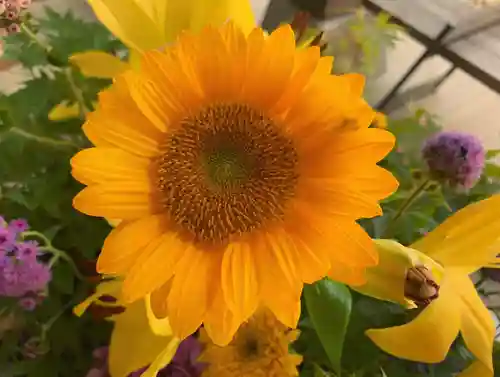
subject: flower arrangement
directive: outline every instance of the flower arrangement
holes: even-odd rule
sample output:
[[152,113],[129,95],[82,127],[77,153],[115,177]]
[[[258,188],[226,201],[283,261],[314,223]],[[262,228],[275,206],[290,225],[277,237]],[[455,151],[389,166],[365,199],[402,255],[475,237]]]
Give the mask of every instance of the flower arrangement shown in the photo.
[[99,24],[47,10],[44,19],[31,18],[27,2],[14,20],[19,30],[4,37],[5,56],[20,62],[31,75],[17,92],[0,95],[0,355],[0,370],[9,376],[164,377],[350,376],[355,377],[431,376],[492,377],[497,360],[495,308],[483,283],[498,280],[500,169],[494,162],[498,150],[485,150],[475,136],[443,130],[438,119],[420,108],[407,118],[393,119],[373,109],[363,98],[365,78],[357,73],[335,74],[322,32],[308,27],[305,13],[266,33],[255,24],[249,2],[240,0],[199,1],[145,0],[91,0]]

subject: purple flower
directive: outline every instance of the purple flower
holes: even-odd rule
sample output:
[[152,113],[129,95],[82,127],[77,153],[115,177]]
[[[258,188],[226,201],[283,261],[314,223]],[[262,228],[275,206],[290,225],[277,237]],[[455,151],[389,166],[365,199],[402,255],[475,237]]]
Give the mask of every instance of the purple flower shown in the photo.
[[15,252],[5,254],[0,259],[0,295],[10,297],[22,297],[30,293],[37,292],[44,290],[51,278],[51,272],[48,266],[40,262],[30,254],[22,254],[17,247]]
[[9,229],[7,228],[0,228],[0,251],[10,251],[14,247],[16,240],[16,234]]
[[[164,368],[158,373],[157,377],[200,377],[204,368],[203,364],[198,362],[197,360],[201,353],[202,349],[202,346],[195,336],[190,336],[181,343],[171,363]],[[101,372],[100,376],[108,376],[107,368],[103,369],[103,359],[107,357],[108,351],[107,347],[95,350],[93,355],[97,362],[85,377],[89,377],[98,376],[97,371]],[[140,377],[147,368],[146,366],[128,375],[128,377]]]
[[29,227],[28,222],[24,219],[16,219],[9,222],[8,227],[11,230],[16,234],[18,234],[24,232],[29,229]]
[[483,170],[485,161],[485,154],[484,149],[480,141],[474,135],[460,132],[449,131],[445,132],[441,132],[429,138],[424,144],[422,151],[422,155],[428,166],[431,177],[439,181],[447,183],[453,187],[462,187],[466,189],[472,188],[479,178]]

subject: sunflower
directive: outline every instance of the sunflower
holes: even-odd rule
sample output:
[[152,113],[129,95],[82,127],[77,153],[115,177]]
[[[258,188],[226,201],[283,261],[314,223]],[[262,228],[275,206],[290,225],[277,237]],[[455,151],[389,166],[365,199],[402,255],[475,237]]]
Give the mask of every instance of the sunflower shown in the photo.
[[[129,48],[129,57],[127,63],[114,55],[103,51],[91,50],[75,54],[70,57],[70,62],[80,70],[84,76],[105,79],[111,79],[127,70],[138,66],[142,51],[162,48],[174,42],[181,31],[185,30],[198,31],[207,24],[218,25],[230,18],[240,26],[244,31],[249,32],[255,25],[255,20],[249,0],[190,0],[186,1],[168,0],[89,0],[89,4],[100,22]],[[78,104],[63,102],[54,107],[49,114],[49,119],[53,121],[61,121],[77,117],[81,114]]]
[[400,303],[411,308],[419,307],[421,311],[414,320],[404,325],[383,329],[372,329],[367,331],[367,335],[384,351],[397,357],[425,363],[437,363],[444,360],[452,344],[460,332],[467,347],[477,359],[458,376],[463,377],[493,377],[492,357],[495,329],[492,317],[479,296],[469,275],[484,267],[499,267],[498,248],[500,244],[500,222],[498,218],[500,207],[500,194],[470,205],[454,214],[430,233],[409,247],[404,246],[392,240],[375,240],[380,256],[380,263],[367,271],[367,283],[354,288],[360,292],[377,298]]
[[[145,377],[155,377],[160,370],[171,362],[179,345],[179,339],[173,336],[168,319],[159,320],[150,312],[149,296],[143,300],[139,300],[128,306],[123,306],[123,312],[110,318],[114,324],[110,342],[108,366],[110,377],[126,377],[138,370],[146,367],[140,376]],[[121,297],[121,288],[122,282],[118,280],[108,280],[100,283],[97,287],[96,292],[74,308],[75,315],[81,316],[91,304],[95,304],[107,307],[121,307],[123,303]],[[117,299],[113,302],[105,301],[104,297]]]
[[182,30],[200,31],[207,24],[220,25],[230,17],[244,30],[248,32],[256,25],[249,0],[189,0],[185,1],[173,0],[89,0],[88,2],[100,22],[104,25],[130,49],[130,64],[111,54],[101,51],[87,51],[73,55],[70,60],[74,64],[79,67],[83,74],[90,77],[105,78],[113,78],[133,66],[138,64],[140,54],[144,51],[163,48],[174,41]]
[[357,223],[357,219],[381,215],[378,200],[392,194],[398,183],[390,173],[375,164],[393,148],[395,138],[387,131],[369,127],[375,113],[361,97],[364,81],[360,75],[331,76],[331,57],[320,58],[318,47],[296,50],[293,32],[289,26],[280,27],[267,38],[259,27],[246,36],[232,21],[219,28],[207,27],[200,34],[184,33],[169,50],[145,52],[140,70],[130,70],[116,79],[113,86],[101,94],[98,109],[89,116],[83,130],[96,147],[79,152],[71,161],[73,177],[88,186],[74,198],[74,207],[88,215],[123,220],[106,239],[96,267],[100,273],[124,277],[123,298],[129,303],[151,293],[153,311],[159,318],[168,317],[176,335],[184,339],[204,323],[211,338],[218,344],[227,344],[241,323],[251,316],[259,304],[268,307],[284,325],[295,328],[300,312],[300,296],[304,282],[311,283],[330,273],[333,278],[354,284],[364,283],[363,270],[377,263],[377,253],[370,238]]
[[207,364],[201,377],[258,377],[263,376],[286,377],[298,376],[297,366],[301,363],[302,359],[300,355],[289,353],[289,346],[291,342],[295,341],[298,335],[298,331],[290,330],[278,321],[269,310],[259,310],[246,322],[240,327],[231,343],[223,347],[212,344],[204,329],[201,330],[200,339],[204,345],[204,350],[199,361]]

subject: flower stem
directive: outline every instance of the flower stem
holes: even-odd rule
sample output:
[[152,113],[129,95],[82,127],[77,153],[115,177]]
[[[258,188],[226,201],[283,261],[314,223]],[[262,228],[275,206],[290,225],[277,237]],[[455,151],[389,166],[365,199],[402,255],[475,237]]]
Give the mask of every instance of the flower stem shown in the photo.
[[415,189],[410,195],[402,204],[398,209],[395,214],[390,220],[385,232],[384,233],[383,238],[387,238],[390,234],[392,229],[399,219],[411,206],[420,196],[427,188],[431,182],[431,179],[427,178],[419,185]]
[[85,103],[83,95],[81,91],[76,84],[74,80],[73,73],[73,68],[66,63],[60,61],[60,59],[52,53],[52,47],[38,38],[36,34],[25,24],[21,24],[21,29],[31,40],[42,48],[45,52],[50,63],[56,66],[63,67],[65,76],[70,88],[79,107],[82,119],[85,119],[85,115],[88,113],[88,109]]
[[27,139],[35,141],[39,143],[48,145],[56,147],[70,147],[79,149],[80,147],[74,143],[70,141],[64,140],[59,140],[48,137],[36,135],[20,128],[16,127],[11,127],[8,131]]
[[65,76],[70,88],[77,103],[79,108],[80,113],[80,117],[84,120],[86,115],[89,111],[85,103],[84,97],[82,91],[78,87],[75,82],[73,74],[73,67],[69,67],[64,69]]
[[47,265],[52,268],[57,261],[61,259],[68,263],[72,268],[74,272],[76,277],[81,280],[85,280],[85,278],[76,265],[74,261],[65,251],[58,249],[54,247],[49,239],[43,234],[39,232],[35,231],[28,231],[22,233],[23,238],[32,237],[36,237],[40,239],[44,242],[44,246],[40,246],[39,250],[45,252],[50,253],[52,256]]
[[48,53],[50,53],[51,49],[52,49],[51,46],[44,42],[40,40],[37,36],[26,24],[22,23],[20,26],[22,32],[24,32],[32,41],[38,45]]

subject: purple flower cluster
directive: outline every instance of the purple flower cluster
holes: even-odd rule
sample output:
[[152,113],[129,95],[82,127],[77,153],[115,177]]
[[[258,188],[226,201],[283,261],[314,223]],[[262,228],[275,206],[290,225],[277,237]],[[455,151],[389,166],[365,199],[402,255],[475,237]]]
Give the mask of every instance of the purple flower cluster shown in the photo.
[[27,221],[20,219],[14,220],[8,223],[0,217],[0,296],[19,298],[19,305],[26,310],[32,310],[37,306],[39,295],[46,287],[51,278],[51,272],[49,267],[38,260],[38,244],[33,241],[24,241],[22,235],[28,228]]
[[485,162],[485,151],[480,141],[474,136],[470,134],[459,132],[448,131],[438,133],[427,140],[424,144],[422,151],[422,155],[428,166],[429,172],[432,178],[448,184],[453,187],[461,187],[467,189],[472,188],[482,174]]
[[[157,377],[200,377],[204,368],[203,364],[199,363],[197,360],[201,353],[202,349],[202,346],[195,336],[190,336],[181,343],[171,363],[169,364],[158,373]],[[109,377],[109,374],[107,364],[108,353],[109,351],[107,347],[102,347],[95,350],[93,355],[96,362],[93,368],[89,370],[89,371],[85,377]],[[140,377],[146,368],[144,368],[130,374],[128,377]]]

